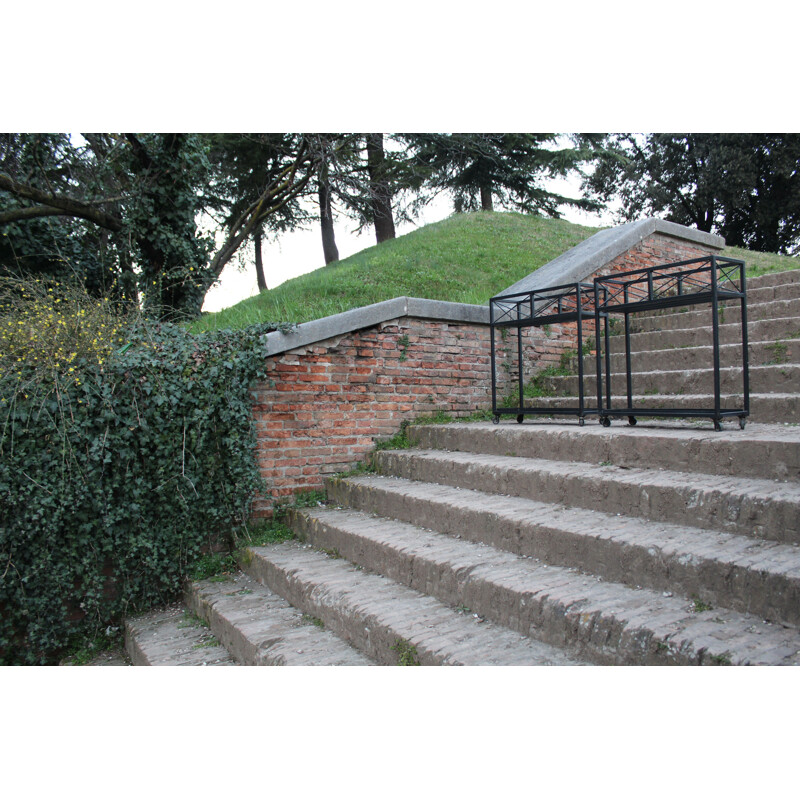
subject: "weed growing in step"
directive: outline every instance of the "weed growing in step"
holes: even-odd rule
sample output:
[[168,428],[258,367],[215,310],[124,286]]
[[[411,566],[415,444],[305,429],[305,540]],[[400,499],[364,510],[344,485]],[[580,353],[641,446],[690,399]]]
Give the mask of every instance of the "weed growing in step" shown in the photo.
[[281,521],[277,519],[264,520],[249,528],[246,534],[240,538],[239,543],[240,548],[263,546],[270,544],[291,540],[295,538],[295,533],[286,525]]
[[306,624],[312,625],[320,629],[324,629],[325,626],[322,620],[314,616],[309,614],[303,613],[301,617],[301,621]]
[[712,664],[719,665],[725,665],[730,666],[732,663],[731,658],[731,654],[729,651],[725,651],[724,653],[711,655],[709,657]]
[[700,613],[706,611],[712,610],[714,607],[707,603],[702,600],[697,596],[692,596],[693,605],[692,610],[696,613]]
[[122,650],[124,643],[120,627],[110,625],[105,632],[92,637],[75,636],[68,646],[66,654],[59,664],[67,666],[82,666],[87,664],[98,656],[102,652],[110,650]]
[[376,471],[373,465],[366,462],[358,462],[354,468],[348,471],[338,473],[333,476],[336,479],[342,479],[367,474],[374,474]]
[[398,638],[390,649],[397,653],[398,666],[420,666],[418,655],[416,647],[404,639]]
[[771,344],[766,345],[766,349],[771,351],[773,355],[773,359],[767,362],[768,365],[773,365],[785,363],[787,362],[788,345],[782,341],[777,341]]
[[384,450],[407,449],[412,446],[407,435],[407,430],[410,423],[408,420],[402,420],[399,432],[389,439],[377,443],[375,449],[377,451]]
[[294,507],[300,508],[315,507],[326,504],[327,498],[325,491],[312,490],[311,491],[301,492],[294,495]]
[[209,624],[203,619],[188,610],[184,612],[182,620],[178,623],[177,627],[181,629],[193,627],[198,627],[209,628]]
[[208,634],[203,637],[201,641],[194,645],[192,649],[196,650],[214,647],[220,644],[216,637],[212,634]]
[[238,569],[231,553],[209,553],[197,559],[189,576],[192,581],[197,581],[209,579],[227,579],[223,576],[228,576]]

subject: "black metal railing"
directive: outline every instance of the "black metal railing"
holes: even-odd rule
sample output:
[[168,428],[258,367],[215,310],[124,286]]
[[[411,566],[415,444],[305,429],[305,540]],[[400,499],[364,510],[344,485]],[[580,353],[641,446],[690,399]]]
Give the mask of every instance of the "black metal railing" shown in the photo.
[[[596,322],[596,293],[593,284],[581,282],[494,297],[490,302],[491,359],[492,371],[492,402],[494,421],[498,423],[500,414],[514,414],[520,423],[526,414],[547,415],[560,414],[577,415],[582,426],[587,414],[597,413],[597,408],[587,408],[584,398],[584,366],[583,362],[584,326],[585,321]],[[524,389],[524,356],[522,332],[524,328],[548,326],[552,324],[575,322],[577,327],[578,407],[565,407],[539,406],[525,402]],[[498,395],[495,334],[513,328],[516,332],[517,385],[516,390],[517,402],[516,406],[498,405]]]
[[[583,426],[586,415],[597,414],[605,427],[610,426],[612,417],[628,417],[629,424],[636,424],[636,416],[683,417],[711,417],[716,430],[720,430],[722,418],[737,416],[742,429],[749,414],[749,376],[745,268],[744,261],[711,255],[703,257],[598,277],[591,283],[580,282],[494,297],[490,302],[492,402],[494,421],[498,422],[501,414],[515,415],[519,423],[528,415],[576,415]],[[665,408],[640,404],[635,407],[631,351],[631,316],[643,312],[710,304],[712,333],[713,407]],[[578,406],[567,406],[525,404],[523,329],[547,326],[555,323],[577,323]],[[720,302],[739,301],[741,312],[742,407],[722,408],[720,366]],[[626,405],[618,408],[613,405],[609,323],[619,316],[624,320]],[[498,395],[496,333],[506,338],[508,329],[516,331],[516,387],[499,406]],[[587,321],[592,321],[596,340],[596,407],[587,406],[584,395],[584,327]]]
[[[685,417],[711,417],[716,430],[720,430],[722,418],[737,416],[743,429],[749,412],[749,377],[745,269],[744,261],[711,255],[704,257],[594,278],[597,339],[596,362],[597,384],[597,407],[602,425],[609,426],[611,416],[627,416],[630,424],[636,424],[636,416]],[[687,407],[669,408],[640,405],[634,407],[633,398],[634,394],[631,364],[631,315],[642,312],[700,305],[711,305],[714,399],[712,408]],[[719,316],[720,302],[739,301],[741,312],[742,389],[742,408],[723,408],[721,401]],[[610,356],[609,321],[620,315],[624,318],[625,369],[627,407],[613,407]]]

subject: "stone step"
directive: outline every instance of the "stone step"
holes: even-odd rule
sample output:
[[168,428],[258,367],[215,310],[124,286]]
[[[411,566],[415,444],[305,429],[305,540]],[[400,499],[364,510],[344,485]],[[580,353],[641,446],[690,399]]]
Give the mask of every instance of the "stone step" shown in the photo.
[[449,607],[440,601],[377,574],[372,574],[338,557],[333,557],[296,541],[250,549],[251,559],[245,567],[250,575],[303,611],[323,621],[326,627],[380,664],[391,665],[418,663],[422,665],[573,665],[582,663],[558,648]]
[[[750,393],[750,420],[761,423],[782,423],[788,425],[797,425],[800,420],[800,395],[793,393]],[[684,409],[689,413],[697,409],[713,409],[713,395],[633,395],[633,408],[650,409]],[[553,416],[559,416],[559,408],[577,407],[577,397],[537,397],[526,400],[533,407],[552,409]],[[737,410],[742,408],[743,400],[742,395],[724,394],[721,398],[721,409]],[[619,395],[612,395],[611,409],[627,409],[627,398]],[[737,420],[733,419],[728,422],[728,426],[735,425]],[[596,397],[590,405],[596,406]]]
[[[711,305],[694,307],[698,310],[687,310],[683,312],[646,315],[642,314],[631,315],[631,328],[637,332],[691,329],[712,325]],[[771,319],[797,318],[800,314],[800,298],[793,298],[786,300],[775,300],[763,303],[748,304],[747,311],[748,322]],[[738,324],[741,318],[739,305],[722,305],[718,314],[720,324]]]
[[[667,370],[656,363],[650,363],[650,371],[638,371],[632,366],[632,385],[634,394],[704,394],[713,395],[714,389],[713,365],[709,364],[702,369]],[[761,394],[776,393],[791,394],[800,392],[800,363],[749,367],[750,391]],[[556,396],[577,396],[579,385],[577,376],[552,376],[541,379],[542,388]],[[743,367],[739,366],[720,368],[720,392],[729,394],[743,391]],[[584,396],[593,401],[591,405],[596,405],[596,375],[594,369],[584,375]],[[626,374],[617,372],[611,374],[612,392],[625,392]],[[603,391],[605,391],[605,376],[603,376]]]
[[595,464],[608,463],[623,468],[657,468],[680,472],[691,472],[777,480],[800,481],[800,427],[748,423],[745,430],[727,424],[723,435],[708,429],[708,422],[699,423],[704,427],[693,427],[689,421],[660,421],[644,418],[635,426],[617,424],[608,429],[593,423],[580,428],[574,424],[563,424],[541,418],[528,417],[522,425],[512,420],[503,420],[497,425],[487,422],[461,423],[438,425],[411,425],[406,433],[413,446],[429,450],[434,449],[527,458],[540,458],[542,454],[556,461],[577,461]]
[[[545,503],[600,511],[790,543],[800,542],[800,487],[797,483],[637,468],[625,469],[616,466],[433,450],[386,450],[375,453],[374,464],[379,473],[404,479],[531,499]],[[364,485],[383,498],[387,497],[385,485],[379,481],[376,487],[365,479]],[[338,495],[333,482],[330,496],[340,503],[354,505]],[[381,505],[376,511],[387,516],[397,516]]]
[[758,276],[753,276],[747,275],[747,290],[772,286],[786,285],[794,283],[800,282],[800,269],[766,273]]
[[[347,481],[334,489],[331,497],[361,512],[374,511],[381,516],[502,550],[549,564],[577,569],[617,583],[702,598],[707,603],[757,615],[772,622],[800,625],[800,547],[669,523],[655,523],[636,518],[560,506],[514,496],[506,497],[478,491],[370,476]],[[338,540],[325,545],[312,541],[315,546],[335,547],[344,557],[373,569],[378,569],[339,547]],[[306,528],[294,525],[305,536]],[[383,524],[373,518],[375,527]],[[383,573],[398,580],[392,572]]]
[[428,531],[420,527],[356,512],[317,509],[296,511],[292,521],[299,533],[320,547],[332,547],[364,568],[384,573],[407,586],[424,591],[450,604],[600,664],[800,664],[800,638],[796,629],[768,623],[756,616],[719,608],[709,608],[707,603],[675,596],[671,593],[632,588],[571,569],[550,565],[489,546]]
[[[713,365],[713,349],[711,345],[686,347],[634,352],[631,353],[631,367],[633,372],[647,372],[656,367],[663,370],[694,369],[706,369]],[[800,338],[765,342],[749,342],[748,354],[750,367],[800,363]],[[720,346],[720,364],[724,367],[742,367],[742,352],[741,343]],[[620,353],[619,342],[613,342],[610,361],[612,372],[624,372],[626,363],[624,351]],[[587,374],[594,374],[596,369],[595,360],[590,357],[586,357],[583,364]],[[570,367],[577,374],[577,360],[573,358]]]
[[183,604],[172,604],[166,608],[154,610],[145,614],[127,619],[125,623],[125,649],[134,666],[231,666],[237,664],[225,648],[221,646],[207,626],[187,610]]
[[304,614],[245,574],[239,573],[224,581],[200,581],[190,584],[186,592],[186,602],[196,615],[207,622],[214,635],[239,663],[251,666],[369,666],[372,661],[324,628],[322,621]]
[[760,286],[754,285],[748,280],[747,291],[747,297],[748,305],[776,300],[785,300],[800,297],[800,281]]
[[[631,352],[637,352],[713,345],[712,328],[708,326],[636,333],[631,335]],[[752,320],[748,322],[748,337],[750,341],[777,342],[800,338],[800,317],[788,317],[776,319]],[[719,326],[719,337],[720,345],[741,345],[742,336],[741,325],[727,322]],[[620,336],[611,344],[611,352],[624,352],[624,339]]]

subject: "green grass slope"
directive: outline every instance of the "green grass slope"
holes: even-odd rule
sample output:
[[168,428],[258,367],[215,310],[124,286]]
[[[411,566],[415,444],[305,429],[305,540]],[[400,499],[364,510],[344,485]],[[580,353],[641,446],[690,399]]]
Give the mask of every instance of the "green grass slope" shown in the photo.
[[455,215],[382,244],[368,248],[350,257],[285,282],[275,289],[243,301],[227,309],[203,317],[191,324],[194,331],[229,327],[238,328],[261,321],[303,322],[400,296],[406,296],[486,305],[491,297],[595,233],[599,230],[563,221],[512,213],[476,212]]
[[[456,215],[379,245],[368,248],[350,257],[283,283],[275,289],[243,301],[217,313],[205,315],[189,325],[195,332],[225,328],[240,328],[263,321],[300,323],[399,296],[407,296],[486,305],[490,298],[600,230],[564,221],[512,213],[475,212]],[[727,247],[722,255],[746,260],[749,275],[799,268],[800,259]]]

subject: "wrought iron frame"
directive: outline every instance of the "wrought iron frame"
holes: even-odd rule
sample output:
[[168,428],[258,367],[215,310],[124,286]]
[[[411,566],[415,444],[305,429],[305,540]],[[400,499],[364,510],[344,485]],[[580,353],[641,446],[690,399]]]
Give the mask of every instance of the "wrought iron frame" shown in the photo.
[[[629,424],[634,425],[638,416],[679,417],[711,417],[716,431],[721,430],[722,418],[738,416],[741,429],[750,413],[749,386],[749,364],[747,324],[745,263],[740,260],[711,255],[704,257],[594,278],[594,300],[596,332],[597,412],[603,425],[608,428],[612,417],[628,417]],[[630,337],[630,315],[639,312],[710,303],[712,316],[714,399],[713,408],[675,408],[633,407]],[[743,379],[743,407],[736,409],[721,408],[719,333],[719,303],[726,300],[739,300],[741,305],[741,332]],[[611,376],[609,338],[609,318],[619,314],[624,315],[627,408],[612,408]],[[602,349],[600,331],[601,319],[603,323]]]
[[[585,415],[598,413],[598,408],[587,408],[584,399],[583,326],[585,320],[593,320],[597,331],[596,291],[593,284],[578,282],[543,289],[497,296],[490,300],[491,370],[493,422],[498,423],[501,414],[516,415],[517,422],[522,422],[525,415],[578,415],[579,425],[584,425]],[[526,405],[524,395],[524,364],[522,338],[522,329],[569,322],[577,322],[578,368],[578,393],[579,403],[577,407],[561,407]],[[517,407],[498,407],[495,332],[499,329],[517,329],[518,403]]]

